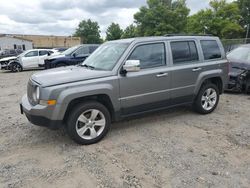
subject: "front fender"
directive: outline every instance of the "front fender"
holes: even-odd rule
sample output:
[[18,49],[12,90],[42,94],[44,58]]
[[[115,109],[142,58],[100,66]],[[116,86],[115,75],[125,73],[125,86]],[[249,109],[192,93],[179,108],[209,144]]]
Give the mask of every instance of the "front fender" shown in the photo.
[[57,99],[57,102],[59,106],[59,108],[55,108],[55,109],[52,116],[54,117],[58,117],[55,119],[61,120],[63,119],[69,105],[71,101],[75,99],[92,96],[99,95],[107,95],[110,99],[115,111],[120,108],[119,107],[119,101],[118,101],[119,96],[119,92],[118,87],[115,86],[115,89],[112,84],[103,83],[99,83],[101,84],[98,84],[79,86],[71,88],[66,89],[62,91]]

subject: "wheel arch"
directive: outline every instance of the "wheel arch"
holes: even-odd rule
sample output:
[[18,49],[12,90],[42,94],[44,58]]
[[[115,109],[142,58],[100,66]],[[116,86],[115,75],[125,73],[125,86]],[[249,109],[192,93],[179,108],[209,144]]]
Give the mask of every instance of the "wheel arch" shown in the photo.
[[222,72],[221,70],[217,70],[217,71],[210,72],[206,72],[200,75],[197,81],[198,83],[196,85],[195,91],[195,95],[197,95],[200,90],[200,89],[203,85],[207,83],[211,83],[215,84],[218,88],[219,89],[219,93],[222,94],[224,90],[223,83]]
[[70,101],[67,107],[66,111],[64,115],[63,121],[66,122],[69,114],[76,104],[83,103],[89,101],[95,101],[100,103],[104,105],[108,110],[111,116],[111,119],[114,120],[115,118],[115,114],[114,107],[110,98],[107,94],[98,94],[94,95],[87,96],[76,98]]

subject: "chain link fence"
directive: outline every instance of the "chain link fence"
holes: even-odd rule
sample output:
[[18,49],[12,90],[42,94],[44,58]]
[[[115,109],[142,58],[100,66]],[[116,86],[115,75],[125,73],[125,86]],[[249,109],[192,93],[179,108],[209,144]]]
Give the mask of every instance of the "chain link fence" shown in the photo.
[[242,39],[223,39],[222,42],[226,52],[228,52],[236,48],[241,45],[250,43],[250,38],[246,39],[240,38]]

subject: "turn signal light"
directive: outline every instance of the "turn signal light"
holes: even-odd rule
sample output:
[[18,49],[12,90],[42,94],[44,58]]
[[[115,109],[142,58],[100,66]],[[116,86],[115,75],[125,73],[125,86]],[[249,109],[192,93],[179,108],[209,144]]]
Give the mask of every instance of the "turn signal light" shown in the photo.
[[49,106],[57,105],[56,104],[57,101],[55,100],[46,100],[48,101],[44,100],[40,100],[39,104],[40,102],[40,105]]

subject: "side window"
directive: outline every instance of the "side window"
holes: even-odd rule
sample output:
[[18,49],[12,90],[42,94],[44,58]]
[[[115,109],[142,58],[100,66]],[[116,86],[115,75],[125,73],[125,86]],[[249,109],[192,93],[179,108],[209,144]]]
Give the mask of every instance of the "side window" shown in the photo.
[[140,60],[141,65],[141,69],[149,68],[153,67],[157,67],[162,66],[166,64],[165,53],[165,47],[164,43],[159,43],[157,44],[149,44],[143,45],[136,47],[128,59],[129,60]]
[[32,52],[28,52],[25,56],[26,57],[33,57],[38,56],[38,51],[30,51]]
[[173,63],[176,64],[180,64],[194,61],[198,61],[199,59],[198,53],[196,45],[194,41],[181,41],[179,42],[171,42],[171,47],[173,59]]
[[219,47],[217,43],[217,41],[213,40],[202,40],[201,43],[201,45],[203,52],[205,60],[217,59],[222,57],[222,55]]
[[91,53],[92,53],[99,47],[97,46],[90,46],[89,51]]
[[82,47],[75,52],[76,56],[77,57],[82,56],[88,54],[89,54],[89,47],[85,47],[87,46],[83,47]]
[[48,51],[44,50],[40,50],[42,51],[39,51],[39,56],[41,56],[48,55]]

